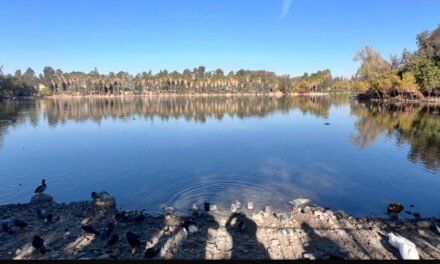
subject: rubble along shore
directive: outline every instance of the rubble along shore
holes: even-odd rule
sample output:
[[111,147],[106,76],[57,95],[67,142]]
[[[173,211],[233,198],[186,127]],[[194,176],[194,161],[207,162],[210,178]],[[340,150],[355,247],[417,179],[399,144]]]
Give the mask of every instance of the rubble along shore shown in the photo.
[[[355,218],[340,211],[335,212],[310,203],[293,205],[292,211],[277,215],[263,211],[242,209],[240,213],[217,211],[204,212],[194,215],[153,215],[141,212],[131,212],[143,215],[142,221],[124,220],[115,221],[115,214],[121,213],[114,205],[107,206],[91,201],[72,202],[67,204],[54,202],[50,195],[36,195],[30,203],[0,205],[0,213],[3,223],[10,223],[7,231],[0,232],[0,259],[75,259],[79,260],[100,259],[241,259],[400,259],[399,251],[388,243],[387,233],[393,232],[402,236],[415,243],[421,259],[440,259],[440,235],[436,229],[436,225],[440,225],[440,218],[422,218],[417,220],[394,219],[370,217]],[[98,235],[85,233],[81,226],[86,225],[91,226],[102,233],[109,222],[114,222],[114,229],[111,233],[119,235],[119,241],[111,246],[107,245],[109,238],[103,239]],[[43,255],[32,247],[32,238],[36,235],[43,238],[47,252]],[[126,234],[129,231],[139,235],[141,246],[132,248],[127,241]],[[189,218],[197,223],[198,230],[192,234],[180,225]],[[13,220],[21,220],[31,225],[24,228],[13,226]],[[157,250],[153,256],[144,254],[148,248]],[[53,220],[49,221],[44,217],[48,214],[53,215]],[[41,213],[37,217],[37,209]]]

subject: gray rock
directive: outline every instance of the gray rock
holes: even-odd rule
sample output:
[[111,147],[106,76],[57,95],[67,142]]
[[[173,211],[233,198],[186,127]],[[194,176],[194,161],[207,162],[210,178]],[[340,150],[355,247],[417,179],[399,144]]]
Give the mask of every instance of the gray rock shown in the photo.
[[30,203],[32,204],[49,203],[53,202],[53,197],[47,194],[41,193],[43,194],[37,194],[32,197]]
[[288,202],[293,205],[294,208],[302,208],[308,205],[310,206],[312,204],[311,201],[311,200],[304,198],[297,198],[299,199],[295,199],[291,201]]
[[416,222],[417,227],[427,229],[431,227],[431,222],[429,221],[424,220],[426,221],[420,221]]

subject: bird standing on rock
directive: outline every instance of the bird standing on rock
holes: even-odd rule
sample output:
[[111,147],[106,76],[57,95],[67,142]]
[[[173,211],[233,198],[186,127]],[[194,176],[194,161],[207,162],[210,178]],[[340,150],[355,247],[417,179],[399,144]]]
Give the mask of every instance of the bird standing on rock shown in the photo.
[[42,184],[35,189],[35,193],[41,194],[46,190],[47,186],[45,182],[45,179],[43,179],[42,182]]
[[35,249],[39,250],[42,255],[46,253],[47,251],[44,244],[44,241],[40,236],[36,235],[33,238],[32,245]]
[[116,234],[114,234],[107,243],[106,246],[106,247],[110,246],[114,246],[119,240],[119,236]]

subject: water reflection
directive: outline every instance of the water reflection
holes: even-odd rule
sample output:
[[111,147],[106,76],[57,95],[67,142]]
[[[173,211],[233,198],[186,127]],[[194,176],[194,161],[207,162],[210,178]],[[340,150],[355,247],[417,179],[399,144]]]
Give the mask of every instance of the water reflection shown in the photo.
[[[352,214],[382,213],[388,202],[395,200],[419,205],[422,213],[437,214],[438,195],[440,151],[439,107],[418,105],[363,104],[349,101],[348,96],[288,97],[204,97],[159,97],[87,98],[48,99],[0,103],[0,151],[0,203],[27,201],[30,195],[43,177],[50,183],[49,191],[59,201],[88,199],[91,190],[106,190],[118,197],[119,206],[135,209],[161,210],[164,205],[184,210],[194,202],[202,203],[206,200],[216,203],[221,208],[227,208],[237,199],[243,202],[252,201],[261,207],[268,204],[285,210],[286,201],[302,196],[309,197],[321,205],[346,210]],[[384,136],[388,136],[391,140],[383,141]]]
[[359,117],[355,124],[357,133],[351,137],[351,141],[357,146],[364,148],[375,142],[380,135],[385,134],[389,137],[395,138],[398,145],[406,144],[410,144],[410,150],[408,154],[408,159],[415,163],[422,162],[426,168],[433,170],[440,170],[440,105],[404,104],[366,103],[352,102],[351,107],[351,113]]

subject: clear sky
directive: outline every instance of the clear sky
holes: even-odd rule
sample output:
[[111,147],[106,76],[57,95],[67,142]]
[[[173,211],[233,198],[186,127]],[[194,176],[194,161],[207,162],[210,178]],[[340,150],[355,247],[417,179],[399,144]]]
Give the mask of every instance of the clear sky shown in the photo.
[[322,69],[330,68],[335,76],[351,76],[355,72],[357,65],[352,59],[354,51],[367,44],[372,45],[388,59],[389,53],[400,53],[405,46],[413,51],[416,47],[416,35],[424,30],[432,30],[440,24],[440,0],[253,0],[159,0],[155,1],[131,0],[0,0],[0,65],[4,64],[6,72],[14,72],[16,68],[25,69],[30,66],[39,73],[46,64],[67,71],[79,70],[89,72],[96,66],[102,73],[124,70],[135,73],[151,69],[155,72],[164,69],[181,71],[185,68],[193,68],[203,64],[209,71],[220,67],[226,71],[242,69],[264,69],[283,74],[297,75]]

